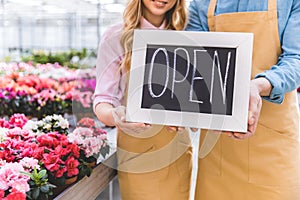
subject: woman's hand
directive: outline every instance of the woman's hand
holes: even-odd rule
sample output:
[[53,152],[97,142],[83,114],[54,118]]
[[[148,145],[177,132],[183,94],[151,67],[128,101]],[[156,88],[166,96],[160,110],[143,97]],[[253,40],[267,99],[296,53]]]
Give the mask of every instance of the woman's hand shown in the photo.
[[151,128],[151,125],[143,123],[138,123],[126,122],[125,119],[126,111],[124,106],[118,106],[120,107],[113,108],[111,112],[115,123],[115,126],[121,130],[125,133],[130,134],[139,134],[146,131]]
[[249,101],[248,122],[248,128],[247,133],[232,132],[228,132],[226,131],[222,133],[229,135],[227,136],[237,139],[245,139],[250,137],[254,135],[258,122],[262,105],[262,101],[261,96],[269,96],[272,88],[272,86],[269,81],[265,78],[259,78],[252,80],[250,84],[250,97]]
[[[185,131],[183,130],[187,130],[186,129],[185,127],[175,126],[166,126],[167,130],[170,132],[177,132],[181,133]],[[198,128],[191,128],[189,129],[193,132],[197,132],[198,130]]]

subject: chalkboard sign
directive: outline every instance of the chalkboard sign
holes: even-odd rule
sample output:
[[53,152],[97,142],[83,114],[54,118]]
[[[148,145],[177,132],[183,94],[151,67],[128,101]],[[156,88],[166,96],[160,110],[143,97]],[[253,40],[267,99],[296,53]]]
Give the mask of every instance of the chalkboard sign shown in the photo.
[[252,52],[253,35],[249,33],[192,32],[181,31],[153,30],[135,30],[130,75],[128,89],[127,106],[126,117],[127,121],[167,125],[183,126],[244,132],[247,132],[247,123]]

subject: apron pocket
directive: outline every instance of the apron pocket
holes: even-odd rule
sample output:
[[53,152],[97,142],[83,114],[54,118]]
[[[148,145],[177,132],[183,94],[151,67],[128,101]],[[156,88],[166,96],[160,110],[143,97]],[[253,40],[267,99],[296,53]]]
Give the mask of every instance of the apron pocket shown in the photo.
[[132,173],[145,173],[153,171],[157,170],[155,169],[151,169],[151,166],[150,169],[148,163],[152,163],[153,161],[146,155],[155,149],[155,146],[153,145],[149,146],[151,147],[146,148],[143,152],[139,153],[129,152],[123,149],[118,148],[117,150],[118,170],[121,171]]
[[276,131],[266,127],[260,124],[258,124],[256,132],[258,133],[249,139],[249,182],[255,184],[259,185],[272,186],[292,186],[299,185],[300,175],[300,165],[299,142],[287,136]]

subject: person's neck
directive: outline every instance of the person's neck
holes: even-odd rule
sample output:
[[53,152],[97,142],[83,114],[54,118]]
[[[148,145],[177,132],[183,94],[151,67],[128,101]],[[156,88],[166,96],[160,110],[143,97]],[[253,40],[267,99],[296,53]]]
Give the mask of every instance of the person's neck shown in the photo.
[[150,23],[156,27],[159,28],[162,24],[164,20],[165,16],[144,16],[145,19]]

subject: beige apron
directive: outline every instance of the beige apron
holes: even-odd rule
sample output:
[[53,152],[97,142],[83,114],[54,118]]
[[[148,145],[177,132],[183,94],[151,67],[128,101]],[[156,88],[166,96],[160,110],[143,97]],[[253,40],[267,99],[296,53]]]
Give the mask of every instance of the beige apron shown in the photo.
[[[199,159],[197,183],[195,199],[202,200],[300,200],[300,151],[298,139],[299,127],[299,117],[296,90],[285,95],[284,102],[279,105],[272,103],[263,100],[263,104],[258,126],[254,136],[246,140],[234,140],[225,135],[222,135],[213,149],[205,158]],[[217,0],[211,0],[208,12],[208,22],[210,31],[227,32],[250,32],[254,33],[254,40],[252,78],[257,74],[269,69],[273,65],[277,63],[277,59],[281,52],[280,41],[278,32],[277,9],[276,0],[268,0],[268,11],[230,13],[214,16]],[[202,131],[201,138],[205,138],[205,131]]]
[[192,160],[192,149],[188,131],[184,131],[183,133],[170,132],[163,126],[153,125],[151,129],[139,135],[132,135],[124,133],[119,130],[118,133],[117,145],[118,167],[118,178],[120,186],[122,200],[189,200],[191,180]]

